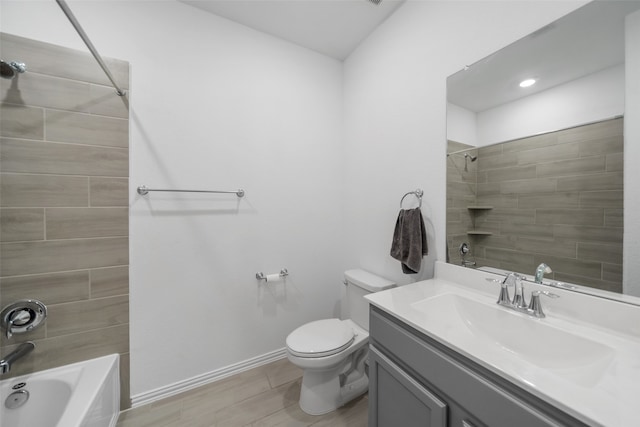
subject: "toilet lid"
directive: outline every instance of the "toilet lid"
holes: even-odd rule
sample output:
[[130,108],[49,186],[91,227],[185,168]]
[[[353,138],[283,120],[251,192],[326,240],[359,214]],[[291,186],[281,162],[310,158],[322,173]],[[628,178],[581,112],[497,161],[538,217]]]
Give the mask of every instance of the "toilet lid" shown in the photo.
[[288,349],[292,354],[303,357],[319,357],[328,356],[339,352],[348,347],[355,339],[353,330],[347,323],[339,319],[326,319],[308,323],[296,329],[287,337],[286,342]]

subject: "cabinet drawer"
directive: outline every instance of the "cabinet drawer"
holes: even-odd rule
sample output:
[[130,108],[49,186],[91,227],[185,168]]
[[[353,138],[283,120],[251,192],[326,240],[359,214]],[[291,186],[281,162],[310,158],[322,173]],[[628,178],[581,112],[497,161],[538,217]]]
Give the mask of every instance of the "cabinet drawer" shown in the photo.
[[447,406],[430,391],[411,377],[375,348],[371,346],[369,355],[370,364],[369,425],[379,427],[447,427]]
[[546,427],[555,426],[560,427],[587,426],[572,417],[492,373],[468,359],[372,306],[370,320],[370,338],[373,345],[381,349],[393,361],[448,402],[453,401],[484,424],[493,427]]

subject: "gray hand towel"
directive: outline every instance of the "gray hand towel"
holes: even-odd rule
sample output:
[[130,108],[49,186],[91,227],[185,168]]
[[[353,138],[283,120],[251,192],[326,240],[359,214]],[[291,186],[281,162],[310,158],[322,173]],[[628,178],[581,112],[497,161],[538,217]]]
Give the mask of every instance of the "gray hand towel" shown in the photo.
[[421,265],[422,257],[428,254],[427,242],[424,222],[421,213],[420,208],[405,210],[401,208],[396,222],[390,254],[393,258],[401,262],[403,274],[415,274],[419,272]]

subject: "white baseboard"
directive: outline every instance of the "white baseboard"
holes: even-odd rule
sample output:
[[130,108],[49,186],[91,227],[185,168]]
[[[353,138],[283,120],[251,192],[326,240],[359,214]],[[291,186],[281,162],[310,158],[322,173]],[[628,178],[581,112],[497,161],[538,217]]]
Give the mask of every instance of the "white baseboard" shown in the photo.
[[211,383],[274,361],[282,359],[286,357],[286,347],[226,367],[203,374],[156,389],[136,395],[131,397],[132,408],[136,408],[198,387],[206,384]]

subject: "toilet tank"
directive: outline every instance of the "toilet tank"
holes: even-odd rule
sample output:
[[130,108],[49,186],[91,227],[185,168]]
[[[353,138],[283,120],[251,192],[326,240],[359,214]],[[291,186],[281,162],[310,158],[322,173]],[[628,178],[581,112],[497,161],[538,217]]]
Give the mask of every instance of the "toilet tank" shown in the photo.
[[365,295],[391,288],[396,286],[394,282],[360,269],[347,270],[344,274],[347,290],[346,295],[349,314],[349,318],[367,331],[369,330],[369,302],[364,297]]

